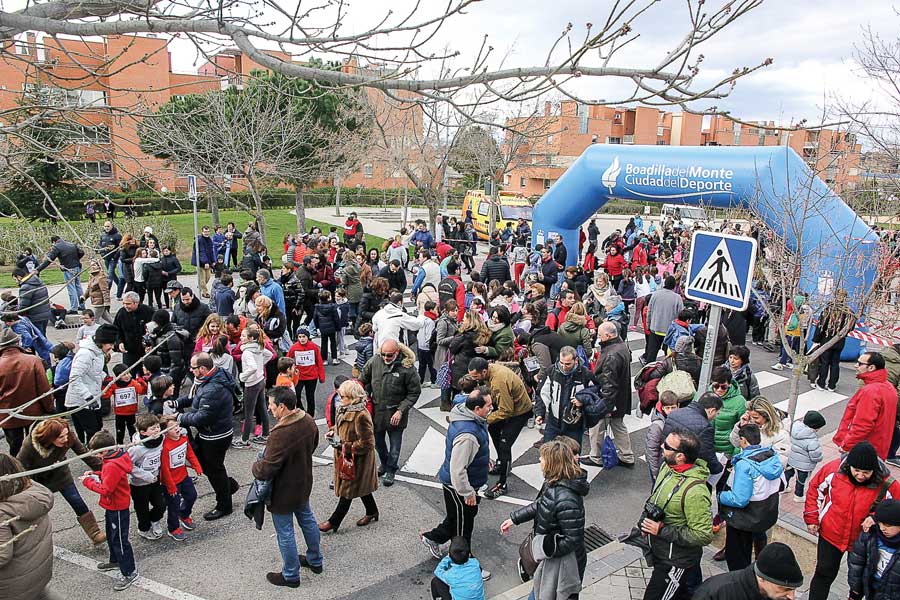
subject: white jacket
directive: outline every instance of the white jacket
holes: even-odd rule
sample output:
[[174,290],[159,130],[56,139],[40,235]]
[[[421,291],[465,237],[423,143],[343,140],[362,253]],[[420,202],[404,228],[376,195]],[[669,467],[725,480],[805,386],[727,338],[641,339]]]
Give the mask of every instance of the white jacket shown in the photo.
[[[140,486],[149,485],[157,481],[159,477],[159,471],[162,447],[162,442],[154,448],[149,448],[142,444],[132,446],[127,450],[132,460],[133,468],[132,472],[129,476],[129,482],[135,486]],[[141,441],[141,437],[139,432],[135,432],[132,438],[132,442],[137,443]],[[182,429],[183,434],[186,435],[186,430]]]
[[103,352],[94,342],[92,338],[88,338],[81,341],[79,348],[73,358],[65,402],[65,408],[75,408],[83,405],[91,400],[95,400],[98,408],[104,375],[105,357]]
[[376,352],[380,349],[383,342],[389,339],[399,341],[401,329],[417,331],[425,325],[425,321],[430,319],[424,316],[415,317],[406,313],[399,307],[389,302],[373,316],[372,321],[374,340],[374,348]]
[[432,260],[426,260],[420,267],[425,271],[424,280],[422,283],[423,286],[428,283],[433,284],[434,288],[437,289],[441,280],[441,276],[440,265]]
[[430,318],[427,317],[422,327],[417,331],[417,347],[419,350],[428,351],[432,349],[429,346],[430,338],[436,327],[436,322]]
[[241,359],[242,371],[239,375],[239,379],[248,387],[257,384],[265,378],[265,364],[274,357],[269,350],[262,347],[257,342],[250,342],[241,346],[242,354]]

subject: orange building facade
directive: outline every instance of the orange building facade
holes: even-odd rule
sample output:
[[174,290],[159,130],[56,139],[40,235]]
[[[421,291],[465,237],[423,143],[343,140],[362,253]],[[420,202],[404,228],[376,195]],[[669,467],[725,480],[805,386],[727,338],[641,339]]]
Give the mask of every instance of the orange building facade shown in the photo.
[[[853,134],[828,129],[788,131],[769,129],[737,123],[725,117],[716,116],[707,118],[689,113],[668,113],[648,107],[618,107],[582,105],[573,101],[563,101],[556,110],[547,102],[543,115],[529,119],[529,123],[511,120],[507,125],[524,133],[528,138],[518,149],[510,171],[504,177],[504,189],[530,196],[541,196],[591,144],[679,145],[684,146],[716,145],[731,146],[789,145],[830,185],[839,193],[855,187],[860,177],[860,147]],[[540,135],[527,136],[528,130],[541,131]],[[775,127],[771,122],[762,126]]]

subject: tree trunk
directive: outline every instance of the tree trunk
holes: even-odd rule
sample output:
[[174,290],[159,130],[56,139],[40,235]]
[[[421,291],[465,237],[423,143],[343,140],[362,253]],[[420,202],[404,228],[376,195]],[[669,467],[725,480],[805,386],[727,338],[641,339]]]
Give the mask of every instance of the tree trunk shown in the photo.
[[210,210],[214,229],[220,225],[219,205],[218,200],[217,194],[211,191],[208,195],[209,208]]
[[432,235],[436,231],[437,223],[438,206],[439,196],[434,190],[428,190],[424,196],[425,197],[428,210],[428,221],[432,226]]
[[789,424],[794,422],[798,401],[800,380],[803,375],[803,366],[796,363],[792,371],[792,377],[790,383],[788,401]]
[[248,175],[247,180],[254,199],[255,216],[262,244],[267,246],[265,217],[262,206],[261,196],[256,183],[255,177]]
[[404,188],[403,204],[402,215],[401,223],[402,227],[406,227],[409,219],[409,209],[408,192],[408,188]]
[[295,212],[297,228],[298,233],[302,233],[306,231],[305,208],[305,201],[303,187],[301,184],[295,184]]
[[341,200],[342,178],[338,176],[334,179],[335,195],[335,216],[341,217]]

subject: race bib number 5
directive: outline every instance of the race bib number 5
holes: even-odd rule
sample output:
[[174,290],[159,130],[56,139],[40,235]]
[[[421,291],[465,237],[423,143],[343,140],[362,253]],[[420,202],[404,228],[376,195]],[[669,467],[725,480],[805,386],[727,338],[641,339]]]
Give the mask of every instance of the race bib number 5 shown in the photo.
[[170,468],[174,469],[185,466],[187,450],[187,443],[180,446],[169,451],[169,456]]

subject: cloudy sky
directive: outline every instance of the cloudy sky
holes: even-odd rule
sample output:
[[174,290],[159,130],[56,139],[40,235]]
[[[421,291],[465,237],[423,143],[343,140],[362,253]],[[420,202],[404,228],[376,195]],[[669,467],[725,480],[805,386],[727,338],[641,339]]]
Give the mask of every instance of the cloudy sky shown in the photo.
[[[700,81],[708,83],[731,72],[733,68],[754,65],[771,56],[775,64],[739,82],[731,97],[714,103],[745,119],[764,119],[786,123],[806,117],[811,123],[821,119],[823,108],[831,105],[833,94],[864,101],[874,94],[871,85],[857,76],[853,59],[854,47],[862,41],[865,27],[895,40],[900,18],[889,1],[867,0],[851,4],[843,0],[767,0],[700,48],[705,57]],[[499,60],[506,53],[504,67],[542,65],[546,52],[567,22],[572,22],[575,38],[582,34],[585,24],[605,22],[611,2],[574,0],[486,0],[472,6],[467,13],[448,22],[429,47],[436,52],[447,46],[470,57],[487,33]],[[687,32],[688,14],[686,0],[663,0],[635,22],[635,30],[642,35],[619,58],[615,66],[646,67],[655,63]],[[406,0],[351,4],[345,28],[350,31],[362,31],[376,24],[388,6],[398,14],[411,3]],[[615,99],[630,92],[626,82],[612,79],[579,82],[579,93],[591,98]],[[186,52],[175,64],[182,68],[190,68],[192,59]],[[724,0],[707,0],[706,7],[720,7]],[[709,107],[709,100],[693,105],[697,108]],[[435,7],[444,3],[423,2],[423,6]],[[377,41],[390,43],[386,35]]]

